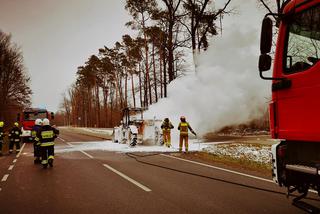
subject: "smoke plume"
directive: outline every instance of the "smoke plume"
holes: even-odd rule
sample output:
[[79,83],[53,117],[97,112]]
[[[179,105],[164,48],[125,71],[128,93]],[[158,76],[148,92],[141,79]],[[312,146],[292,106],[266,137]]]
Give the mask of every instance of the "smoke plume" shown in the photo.
[[255,0],[243,1],[241,5],[233,5],[239,13],[224,19],[224,27],[222,35],[215,37],[210,43],[209,49],[197,56],[197,65],[196,72],[188,72],[185,76],[175,79],[168,87],[168,98],[160,100],[157,104],[151,105],[145,117],[162,119],[168,117],[177,126],[180,116],[185,116],[190,124],[196,132],[202,134],[213,131],[217,131],[225,126],[241,124],[248,122],[261,116],[266,109],[267,103],[270,96],[269,88],[270,82],[264,81],[259,78],[257,65],[259,53],[259,42],[261,21],[263,17],[263,11],[257,8]]

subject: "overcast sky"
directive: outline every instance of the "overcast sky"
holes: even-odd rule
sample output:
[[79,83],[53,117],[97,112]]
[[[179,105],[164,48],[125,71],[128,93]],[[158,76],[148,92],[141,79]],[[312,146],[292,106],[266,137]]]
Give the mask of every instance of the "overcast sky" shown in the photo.
[[[130,29],[125,27],[125,23],[131,19],[128,13],[124,8],[125,0],[0,0],[0,30],[12,34],[13,41],[20,46],[23,52],[24,59],[27,70],[31,78],[31,87],[33,91],[33,107],[47,107],[49,111],[54,111],[58,110],[63,94],[75,80],[77,67],[83,65],[90,55],[98,53],[98,49],[104,46],[112,47],[116,41],[120,41],[123,34],[130,33]],[[256,0],[233,0],[229,8],[236,8],[236,14],[224,18],[224,29],[228,31],[228,26],[234,28],[235,26],[231,23],[237,23],[236,27],[243,31],[247,31],[252,28],[259,30],[261,21],[261,12],[256,7]],[[220,0],[215,2],[217,3],[217,8],[221,8],[225,1]],[[238,19],[237,13],[241,14],[245,17],[242,21]],[[234,39],[238,39],[235,35]]]
[[125,0],[0,0],[0,30],[12,34],[12,40],[22,48],[26,68],[31,78],[31,87],[33,91],[33,107],[46,107],[51,111],[57,111],[62,98],[62,95],[74,81],[77,67],[84,64],[87,58],[92,54],[96,54],[101,47],[106,46],[112,47],[115,42],[121,40],[121,36],[131,31],[123,25],[131,18],[124,8]]

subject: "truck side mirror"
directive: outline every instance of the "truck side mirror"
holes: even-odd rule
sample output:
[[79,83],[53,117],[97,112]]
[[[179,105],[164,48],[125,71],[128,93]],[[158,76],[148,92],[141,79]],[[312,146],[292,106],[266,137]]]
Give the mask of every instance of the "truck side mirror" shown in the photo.
[[20,121],[20,113],[18,113],[17,116],[17,121]]
[[265,54],[270,53],[272,45],[273,29],[273,23],[271,19],[272,18],[266,17],[263,20],[262,24],[260,42],[260,50],[261,54]]
[[54,118],[54,114],[55,113],[51,112],[51,117],[52,121]]
[[271,56],[267,54],[261,54],[259,58],[259,65],[258,65],[260,73],[261,79],[262,77],[262,72],[267,71],[270,69],[271,65]]

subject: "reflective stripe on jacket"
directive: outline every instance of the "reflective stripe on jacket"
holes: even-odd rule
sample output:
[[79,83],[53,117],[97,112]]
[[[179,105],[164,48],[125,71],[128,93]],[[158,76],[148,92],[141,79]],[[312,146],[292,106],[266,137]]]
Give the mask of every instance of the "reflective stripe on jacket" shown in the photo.
[[50,126],[44,126],[38,131],[37,136],[38,139],[39,137],[40,145],[40,146],[44,147],[45,146],[53,146],[54,144],[54,140],[57,136],[54,128]]
[[10,141],[14,141],[16,142],[20,141],[20,136],[22,133],[20,129],[21,128],[15,127],[11,129],[9,133],[9,135]]
[[189,125],[187,122],[180,122],[178,128],[180,131],[180,135],[188,135],[188,131]]
[[54,145],[54,142],[45,142],[40,144],[41,147],[52,146]]

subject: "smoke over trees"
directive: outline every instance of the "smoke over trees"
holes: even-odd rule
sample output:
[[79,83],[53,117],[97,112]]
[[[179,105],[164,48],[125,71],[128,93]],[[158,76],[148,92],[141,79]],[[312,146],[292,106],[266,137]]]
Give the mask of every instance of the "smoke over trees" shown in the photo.
[[97,54],[90,56],[86,62],[78,67],[76,80],[67,93],[63,97],[61,109],[65,114],[65,124],[84,126],[111,127],[119,123],[121,116],[121,110],[126,107],[147,107],[164,97],[167,97],[167,87],[169,83],[185,72],[186,51],[195,53],[208,48],[208,36],[217,35],[223,15],[229,13],[228,7],[231,0],[226,0],[223,8],[214,8],[215,1],[208,0],[126,0],[125,8],[133,18],[125,25],[136,32],[136,36],[124,35],[121,41],[115,43],[114,47],[103,47],[99,49]]
[[16,117],[16,112],[21,109],[30,105],[31,103],[31,96],[32,92],[29,85],[30,83],[30,79],[25,70],[23,63],[23,59],[22,54],[20,50],[16,45],[11,42],[11,36],[4,33],[5,32],[0,31],[0,120],[13,121]]

